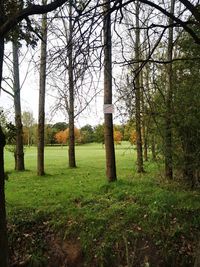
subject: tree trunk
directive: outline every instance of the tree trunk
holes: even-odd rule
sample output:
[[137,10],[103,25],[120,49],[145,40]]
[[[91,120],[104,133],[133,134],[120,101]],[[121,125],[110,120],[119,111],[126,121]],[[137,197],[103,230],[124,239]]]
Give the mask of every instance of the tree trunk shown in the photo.
[[140,173],[144,172],[143,163],[143,155],[142,142],[141,123],[141,91],[140,76],[138,72],[139,68],[140,50],[140,38],[139,19],[139,13],[140,5],[139,1],[136,1],[136,29],[135,34],[136,32],[135,49],[135,58],[138,62],[136,65],[136,74],[137,72],[135,79],[135,97],[136,115],[135,113],[136,121],[136,137],[137,157],[137,172]]
[[[112,104],[112,54],[111,41],[112,43],[111,36],[111,16],[108,12],[110,9],[110,0],[104,0],[104,25],[103,29],[104,37],[104,104]],[[115,152],[114,148],[113,125],[113,120],[112,113],[110,114],[104,114],[104,136],[105,140],[106,162],[106,174],[109,181],[110,182],[115,181],[117,178],[116,173]]]
[[[40,79],[39,98],[39,102],[38,123],[38,144],[37,165],[37,175],[41,176],[45,174],[44,167],[44,144],[45,114],[45,99],[46,79],[46,67],[47,47],[47,14],[43,14],[42,19],[42,36],[41,49],[40,70]],[[47,0],[43,0],[43,4],[47,4]]]
[[195,148],[194,137],[193,137],[191,129],[188,127],[183,127],[182,130],[184,132],[180,133],[185,136],[182,139],[183,152],[184,156],[183,165],[183,171],[184,177],[189,184],[191,184],[192,187],[194,187],[198,184],[195,176],[196,164],[194,164],[195,160]]
[[148,149],[147,136],[147,132],[146,123],[143,117],[143,126],[142,130],[143,138],[143,147],[144,153],[143,151],[144,161],[148,161]]
[[[1,124],[0,126],[0,261],[1,267],[8,267],[8,248],[7,229],[6,216],[5,197],[5,184],[4,163],[4,155],[5,137],[2,131]],[[3,67],[4,47],[4,38],[0,37],[0,90],[1,88],[2,79]],[[1,10],[2,14],[0,16],[0,22],[2,22],[3,18],[2,16],[3,12],[3,10]]]
[[[4,150],[5,142],[5,138],[0,125],[0,266],[3,267],[8,267],[8,245],[7,234],[6,217],[5,198],[5,189],[4,191],[5,185],[4,165]],[[1,43],[0,45],[1,47]]]
[[154,134],[152,134],[151,141],[151,146],[152,160],[155,161],[156,159],[156,149],[155,142],[155,138]]
[[[8,267],[8,248],[7,229],[6,216],[5,197],[5,184],[4,163],[4,155],[5,137],[2,131],[1,124],[0,126],[0,261],[1,267]],[[1,89],[2,77],[3,67],[4,47],[4,38],[0,38],[0,87]],[[2,19],[2,17],[0,17],[0,22]]]
[[[166,100],[166,104],[165,125],[165,177],[168,179],[173,179],[173,167],[172,146],[172,107],[173,89],[172,91],[173,80],[172,76],[173,76],[172,64],[173,50],[173,27],[170,27],[169,30],[168,42],[168,46],[167,57],[169,62],[170,62],[167,67],[167,85]],[[173,14],[174,12],[175,0],[171,0],[171,8],[170,13]],[[173,23],[173,20],[170,17],[169,21],[169,25]]]
[[16,138],[15,163],[15,169],[18,171],[22,171],[25,169],[24,162],[24,157],[23,138],[23,130],[21,114],[21,107],[20,90],[19,71],[19,46],[17,42],[19,40],[15,40],[12,42],[13,50],[13,68],[14,82],[13,86],[14,96],[15,118],[16,132]]
[[76,166],[75,153],[75,142],[74,123],[74,86],[73,67],[73,40],[72,33],[73,35],[72,15],[72,1],[70,0],[69,5],[69,31],[68,50],[68,68],[69,88],[69,149],[68,153],[69,159],[69,167],[71,168],[75,168]]
[[141,73],[141,87],[142,91],[141,94],[142,110],[142,133],[143,147],[143,151],[144,161],[148,161],[148,152],[147,135],[147,126],[146,113],[145,100],[144,91],[143,74],[143,70]]

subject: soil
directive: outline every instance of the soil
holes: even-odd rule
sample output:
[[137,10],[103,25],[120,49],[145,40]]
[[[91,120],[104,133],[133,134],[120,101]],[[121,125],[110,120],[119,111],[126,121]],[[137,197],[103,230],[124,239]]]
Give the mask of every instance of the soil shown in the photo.
[[47,257],[49,262],[48,267],[79,267],[83,266],[83,256],[81,248],[80,242],[73,240],[75,241],[69,240],[71,241],[66,240],[62,240],[53,236],[52,236],[49,241],[49,249]]

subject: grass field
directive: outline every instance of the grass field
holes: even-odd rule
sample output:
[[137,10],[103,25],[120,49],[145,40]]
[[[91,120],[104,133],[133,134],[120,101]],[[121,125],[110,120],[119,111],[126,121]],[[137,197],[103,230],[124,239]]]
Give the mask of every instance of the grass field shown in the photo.
[[[37,178],[36,171],[36,148],[25,148],[25,160],[26,172],[13,172],[14,162],[13,155],[6,150],[5,157],[6,172],[10,175],[6,184],[6,192],[9,233],[10,257],[10,262],[24,262],[25,266],[47,266],[58,267],[65,266],[63,262],[67,260],[69,266],[171,266],[193,266],[196,246],[198,242],[200,223],[200,192],[190,190],[186,187],[174,182],[168,183],[161,178],[162,164],[149,161],[145,164],[146,173],[142,175],[136,174],[135,151],[127,142],[116,148],[117,173],[118,181],[114,183],[108,183],[105,176],[105,152],[101,144],[89,144],[76,147],[77,169],[68,169],[67,147],[45,147],[45,166],[46,176]],[[64,252],[66,248],[73,253]]]

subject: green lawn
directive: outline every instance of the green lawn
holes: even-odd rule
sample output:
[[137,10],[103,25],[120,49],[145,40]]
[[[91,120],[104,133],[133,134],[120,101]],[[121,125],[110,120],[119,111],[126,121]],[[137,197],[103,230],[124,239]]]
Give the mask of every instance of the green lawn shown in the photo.
[[193,266],[195,247],[197,243],[200,226],[200,192],[192,191],[175,182],[167,183],[161,178],[162,164],[150,161],[145,164],[146,173],[142,175],[136,174],[135,151],[127,142],[116,148],[117,173],[118,182],[108,184],[105,175],[105,152],[101,144],[93,144],[77,146],[76,151],[77,169],[68,169],[67,147],[46,147],[45,152],[45,166],[46,176],[37,178],[36,171],[36,148],[25,148],[25,165],[27,170],[23,172],[13,172],[14,161],[13,156],[6,150],[5,157],[5,163],[9,178],[6,184],[6,194],[9,229],[9,237],[10,247],[19,252],[11,255],[12,260],[21,260],[29,256],[31,262],[28,266],[48,266],[46,262],[48,247],[47,233],[57,236],[62,240],[72,240],[80,244],[83,255],[82,260],[86,266],[149,266]]

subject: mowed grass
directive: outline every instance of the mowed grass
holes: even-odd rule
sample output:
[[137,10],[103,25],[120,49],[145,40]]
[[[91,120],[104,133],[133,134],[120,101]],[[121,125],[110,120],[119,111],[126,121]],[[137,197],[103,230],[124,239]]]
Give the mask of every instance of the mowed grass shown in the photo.
[[[107,181],[105,173],[105,152],[101,144],[89,144],[91,145],[77,146],[76,148],[77,168],[73,169],[68,168],[68,154],[67,147],[46,147],[45,152],[45,169],[46,175],[42,177],[38,177],[36,174],[36,165],[37,161],[36,148],[32,147],[25,150],[25,160],[26,172],[17,172],[13,171],[14,165],[13,155],[6,151],[5,160],[5,169],[9,174],[9,179],[6,184],[7,206],[9,213],[16,209],[32,209],[46,211],[54,211],[60,206],[65,214],[69,201],[78,197],[85,197],[89,196],[94,197],[102,186],[107,184]],[[126,179],[128,176],[130,179],[135,171],[135,160],[132,152],[128,146],[116,150],[117,152],[118,177]]]
[[[13,172],[14,159],[12,154],[6,151],[5,156],[5,169],[10,176],[6,184],[6,199],[9,224],[20,225],[18,234],[34,224],[47,224],[64,239],[76,239],[80,241],[84,254],[86,266],[138,266],[130,263],[144,262],[144,258],[150,262],[155,260],[145,248],[146,244],[163,255],[159,257],[170,266],[192,266],[200,227],[200,191],[193,191],[175,182],[168,183],[161,178],[162,164],[149,161],[145,164],[146,174],[136,174],[136,159],[135,150],[127,143],[116,147],[116,159],[118,182],[108,183],[105,174],[105,151],[100,144],[89,144],[76,147],[76,153],[77,169],[68,169],[68,156],[67,147],[45,147],[45,167],[46,175],[42,177],[36,176],[37,149],[33,147],[25,149],[25,158],[26,172]],[[43,248],[36,246],[34,253]],[[15,242],[14,236],[10,242]]]

